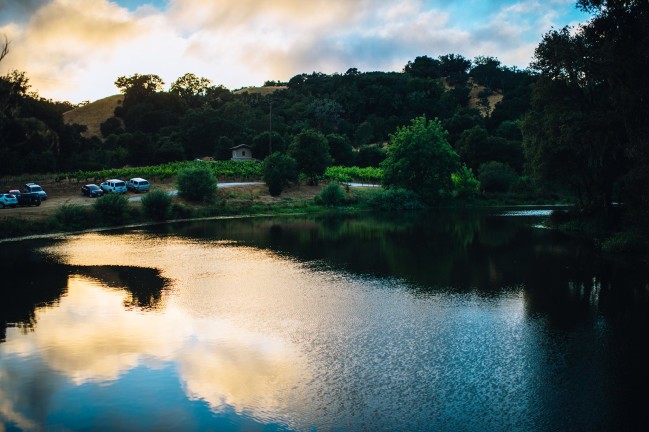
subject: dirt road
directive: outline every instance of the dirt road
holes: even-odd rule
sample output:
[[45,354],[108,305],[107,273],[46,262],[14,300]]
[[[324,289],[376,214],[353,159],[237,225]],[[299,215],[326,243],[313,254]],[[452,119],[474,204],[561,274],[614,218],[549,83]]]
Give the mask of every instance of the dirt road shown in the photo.
[[[28,207],[6,208],[0,210],[0,220],[7,218],[17,218],[31,220],[44,220],[55,213],[64,204],[83,205],[92,205],[97,198],[87,198],[81,194],[81,187],[84,183],[79,183],[74,182],[63,182],[39,183],[48,194],[48,198],[37,207]],[[219,188],[217,193],[227,200],[242,200],[263,203],[279,202],[290,197],[293,200],[306,200],[313,199],[319,192],[321,188],[316,186],[299,186],[291,188],[285,190],[281,197],[270,197],[266,184],[259,182],[231,183],[222,182],[218,184]],[[173,179],[152,183],[152,190],[164,190],[173,195],[177,185]],[[142,195],[128,191],[127,196],[132,205],[139,206]],[[12,189],[20,189],[22,185],[17,183]]]

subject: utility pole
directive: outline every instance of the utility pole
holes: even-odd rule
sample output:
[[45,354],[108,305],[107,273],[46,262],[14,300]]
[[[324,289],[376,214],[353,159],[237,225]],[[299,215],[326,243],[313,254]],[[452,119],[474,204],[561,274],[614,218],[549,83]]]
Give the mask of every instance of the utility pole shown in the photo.
[[272,153],[272,98],[269,102],[269,148],[268,146],[269,151],[268,155],[270,156]]

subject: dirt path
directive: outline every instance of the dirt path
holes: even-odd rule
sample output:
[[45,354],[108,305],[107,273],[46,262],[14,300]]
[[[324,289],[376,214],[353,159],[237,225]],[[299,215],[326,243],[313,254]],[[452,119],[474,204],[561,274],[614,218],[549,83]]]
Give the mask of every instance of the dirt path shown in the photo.
[[[0,210],[0,222],[6,218],[17,218],[29,220],[44,220],[55,213],[63,205],[69,204],[76,205],[92,205],[97,198],[87,198],[81,194],[81,187],[84,183],[72,182],[63,182],[39,183],[48,194],[48,198],[39,207],[28,207],[6,208]],[[306,200],[313,199],[320,191],[322,187],[306,186],[299,186],[287,189],[280,197],[271,197],[265,184],[261,183],[252,184],[242,183],[236,184],[232,183],[225,187],[219,189],[217,193],[227,200],[238,201],[251,201],[257,203],[266,203],[281,202],[288,199],[293,200]],[[169,179],[164,181],[152,181],[152,190],[163,190],[169,192],[176,190],[175,180]],[[131,205],[137,206],[141,205],[140,200],[142,194],[127,192]],[[11,189],[20,189],[21,185],[17,184]],[[177,196],[174,200],[181,200]]]

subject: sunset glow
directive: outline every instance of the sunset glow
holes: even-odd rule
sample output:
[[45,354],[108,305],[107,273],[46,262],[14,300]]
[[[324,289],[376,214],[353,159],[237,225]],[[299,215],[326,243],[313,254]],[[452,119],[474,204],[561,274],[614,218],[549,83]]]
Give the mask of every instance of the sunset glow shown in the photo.
[[10,40],[10,52],[0,65],[2,75],[14,69],[26,72],[34,89],[43,97],[74,102],[98,99],[118,92],[113,82],[118,76],[149,73],[160,75],[167,85],[185,73],[191,72],[232,89],[260,85],[267,80],[285,81],[302,72],[344,73],[351,66],[363,71],[400,71],[407,62],[422,54],[435,57],[449,53],[457,53],[469,58],[481,55],[495,56],[507,65],[525,68],[543,34],[551,28],[586,20],[586,16],[578,11],[573,0],[513,0],[491,1],[467,0],[448,1],[434,0],[312,0],[238,0],[48,0],[4,1],[0,2],[0,33]]

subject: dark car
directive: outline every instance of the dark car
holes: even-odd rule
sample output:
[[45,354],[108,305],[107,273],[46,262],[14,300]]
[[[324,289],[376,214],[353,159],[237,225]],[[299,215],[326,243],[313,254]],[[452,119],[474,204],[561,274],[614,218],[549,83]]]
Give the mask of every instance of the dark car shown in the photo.
[[41,199],[39,193],[20,193],[22,194],[15,195],[17,199],[18,203],[21,207],[28,206],[41,206]]
[[98,186],[94,184],[88,184],[83,186],[82,185],[81,192],[82,194],[91,198],[95,197],[99,197],[103,195],[104,191]]

